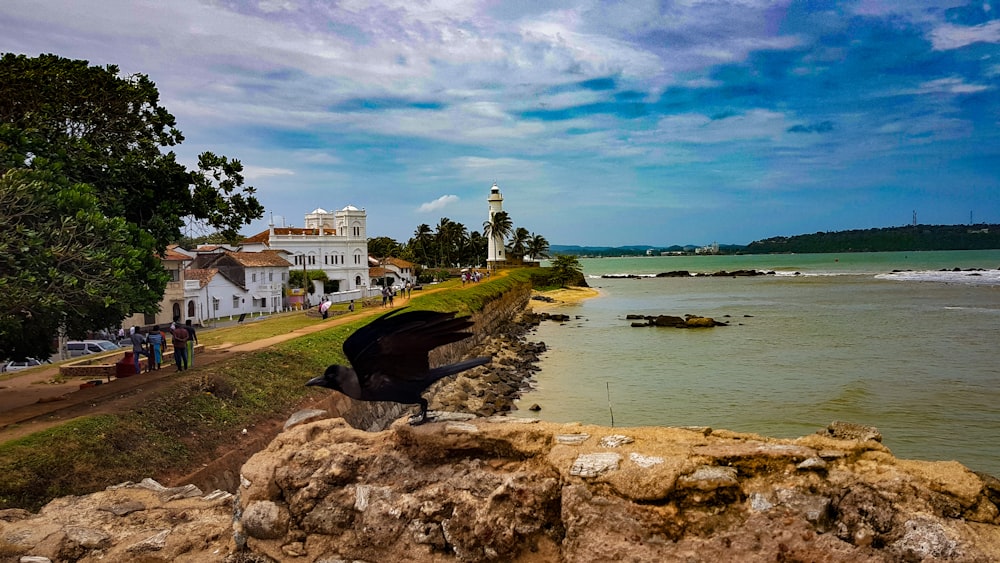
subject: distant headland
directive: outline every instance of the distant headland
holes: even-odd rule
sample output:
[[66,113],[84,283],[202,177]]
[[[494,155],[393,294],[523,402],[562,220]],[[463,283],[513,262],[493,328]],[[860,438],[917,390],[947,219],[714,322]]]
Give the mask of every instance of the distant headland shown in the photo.
[[953,250],[977,250],[1000,249],[1000,224],[952,225],[919,225],[854,230],[821,232],[791,236],[778,236],[752,242],[747,245],[714,244],[710,246],[676,245],[662,247],[642,245],[611,247],[594,246],[550,245],[551,254],[566,254],[595,257],[718,254],[824,253]]

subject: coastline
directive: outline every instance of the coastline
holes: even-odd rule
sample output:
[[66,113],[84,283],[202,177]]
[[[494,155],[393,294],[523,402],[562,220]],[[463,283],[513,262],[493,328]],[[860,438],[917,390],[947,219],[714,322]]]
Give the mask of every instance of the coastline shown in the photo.
[[598,289],[590,287],[570,287],[553,290],[543,291],[532,290],[529,308],[542,312],[549,311],[570,305],[574,305],[588,299],[595,298],[603,296],[603,293]]

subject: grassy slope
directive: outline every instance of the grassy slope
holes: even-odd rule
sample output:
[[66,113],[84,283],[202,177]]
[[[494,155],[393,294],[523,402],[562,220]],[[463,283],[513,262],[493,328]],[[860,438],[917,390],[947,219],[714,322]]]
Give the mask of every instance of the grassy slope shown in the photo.
[[[63,425],[0,445],[0,509],[17,507],[36,510],[55,497],[92,492],[120,482],[140,480],[154,472],[184,472],[200,465],[205,455],[216,451],[241,430],[261,420],[287,416],[311,393],[324,392],[304,387],[304,382],[332,363],[345,362],[341,349],[342,341],[367,320],[361,320],[294,339],[275,346],[201,368],[198,381],[181,381],[134,411],[78,418]],[[410,307],[472,314],[494,297],[530,278],[530,271],[518,270],[485,283],[412,297]],[[298,315],[255,322],[236,331],[206,331],[201,341],[210,345],[225,342],[243,342],[285,332],[317,320]]]

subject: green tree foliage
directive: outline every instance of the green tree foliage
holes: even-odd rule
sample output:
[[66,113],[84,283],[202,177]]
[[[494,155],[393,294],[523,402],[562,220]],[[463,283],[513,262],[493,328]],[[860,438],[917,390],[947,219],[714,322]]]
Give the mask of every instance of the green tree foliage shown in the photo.
[[583,269],[578,257],[571,255],[558,255],[551,261],[551,273],[550,280],[557,285],[564,286],[572,285],[583,286],[587,285],[583,277]]
[[549,257],[550,246],[548,240],[543,236],[532,233],[527,244],[527,255],[531,257],[534,260],[538,260]]
[[237,240],[240,227],[263,215],[263,207],[253,195],[254,187],[244,185],[241,162],[207,152],[199,156],[198,170],[190,171],[176,161],[175,153],[160,150],[184,141],[173,116],[159,104],[159,94],[153,82],[145,75],[121,76],[117,66],[89,66],[88,61],[72,60],[46,54],[35,58],[5,53],[0,60],[0,172],[13,168],[45,169],[65,177],[70,184],[85,183],[94,187],[101,211],[108,217],[122,217],[153,236],[156,249],[163,251],[168,243],[179,239],[186,219],[194,219],[222,232],[230,240]]
[[813,253],[942,250],[971,250],[1000,248],[1000,225],[911,225],[911,226],[831,232],[825,232],[787,237],[776,237],[753,242],[744,250],[749,253]]
[[379,237],[369,238],[367,242],[368,255],[380,258],[391,257],[401,257],[403,247],[395,240],[389,237]]
[[527,250],[527,246],[530,241],[530,233],[525,227],[517,227],[514,231],[509,242],[512,256],[516,259],[520,260],[524,258]]
[[504,211],[500,211],[491,215],[490,219],[483,223],[483,231],[484,235],[487,239],[496,238],[502,243],[510,236],[513,230],[513,223],[508,213]]
[[[181,239],[181,228],[189,221],[201,222],[231,242],[239,238],[238,229],[264,214],[251,186],[244,186],[241,162],[207,152],[200,155],[197,170],[192,171],[177,162],[175,153],[162,150],[184,141],[172,115],[159,104],[159,92],[147,75],[122,76],[116,66],[89,66],[88,62],[46,55],[34,58],[6,53],[0,57],[0,174],[11,201],[3,210],[22,225],[4,251],[5,266],[0,281],[7,287],[23,288],[33,283],[49,294],[41,299],[37,292],[18,291],[5,296],[3,347],[21,355],[27,349],[45,357],[55,327],[65,324],[70,336],[81,336],[84,331],[113,326],[132,313],[154,313],[169,279],[156,256],[171,242]],[[38,195],[25,196],[23,185],[44,186]],[[104,237],[103,248],[95,248],[93,237]],[[49,214],[30,219],[25,218],[36,211]],[[41,330],[50,333],[39,341]],[[51,246],[52,252],[38,251]]]
[[128,314],[158,301],[169,278],[159,261],[149,250],[153,245],[152,236],[121,218],[108,217],[102,212],[96,192],[86,184],[69,185],[64,178],[50,172],[26,170],[7,170],[0,178],[0,250],[0,357],[21,358],[31,356],[48,357],[53,339],[62,324],[70,336],[79,336],[89,329],[115,326]]

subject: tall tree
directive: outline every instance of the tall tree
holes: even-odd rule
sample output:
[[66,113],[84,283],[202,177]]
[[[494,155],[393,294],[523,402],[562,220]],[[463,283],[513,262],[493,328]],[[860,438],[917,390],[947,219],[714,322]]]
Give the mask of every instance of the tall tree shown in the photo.
[[511,253],[516,259],[521,259],[525,256],[527,245],[530,239],[529,231],[523,227],[519,227],[514,230],[509,244],[511,249]]
[[490,219],[483,223],[483,232],[488,241],[492,239],[498,244],[502,246],[507,238],[511,233],[513,228],[513,224],[509,214],[505,211],[498,211],[491,216]]
[[428,224],[424,223],[419,225],[415,231],[410,243],[418,248],[415,253],[421,257],[424,265],[429,265],[428,252],[428,248],[431,244],[433,240],[433,232],[431,228]]
[[532,260],[537,260],[549,257],[550,244],[544,236],[532,233],[528,242],[526,251],[528,256],[530,256]]
[[145,75],[120,76],[118,66],[90,66],[86,61],[43,55],[35,58],[5,53],[0,60],[0,172],[13,168],[46,169],[64,176],[70,184],[86,183],[94,187],[102,212],[109,217],[122,217],[153,236],[157,250],[180,238],[186,219],[201,221],[235,240],[240,227],[263,215],[263,208],[254,196],[254,187],[244,185],[241,162],[207,152],[199,156],[198,170],[190,171],[176,161],[174,152],[161,152],[161,147],[175,146],[184,140],[173,116],[159,104],[159,94],[153,82]]
[[399,257],[401,253],[402,247],[397,241],[389,237],[380,237],[368,238],[367,245],[369,255],[380,258],[391,257]]
[[435,236],[435,242],[438,252],[435,264],[437,266],[442,266],[447,265],[447,255],[452,244],[451,238],[454,234],[451,226],[452,222],[448,217],[442,217],[436,227]]
[[[146,75],[121,76],[116,66],[99,67],[49,54],[34,58],[6,53],[0,57],[0,176],[14,170],[31,171],[41,175],[11,175],[4,185],[16,198],[8,212],[20,217],[37,206],[55,214],[54,220],[77,220],[76,233],[110,231],[122,241],[128,232],[127,244],[111,241],[99,252],[79,249],[75,256],[91,259],[98,255],[110,269],[75,268],[61,256],[52,256],[56,268],[41,276],[42,269],[28,270],[43,285],[47,279],[65,274],[81,277],[61,280],[66,287],[88,287],[83,302],[104,304],[40,309],[31,303],[9,303],[11,310],[22,311],[21,327],[66,326],[71,336],[80,336],[83,330],[112,326],[129,314],[155,312],[169,279],[155,255],[182,236],[181,228],[189,221],[201,222],[233,241],[240,227],[264,215],[251,186],[244,186],[241,162],[207,152],[199,156],[198,169],[192,171],[177,162],[175,154],[161,150],[184,141],[173,116],[159,104],[159,92]],[[8,267],[0,271],[0,280],[15,286],[21,265],[41,267],[25,254],[38,239],[25,246],[8,246]],[[20,196],[24,184],[46,186],[38,200]],[[5,338],[31,338],[28,331],[4,333]],[[21,341],[12,346],[21,351],[32,346]],[[45,223],[44,228],[57,228],[57,223]],[[66,190],[65,197],[51,190]],[[122,219],[126,226],[113,222]]]
[[[47,358],[51,353],[52,340],[63,326],[70,335],[81,335],[88,330],[115,326],[139,304],[159,301],[156,288],[165,286],[168,278],[157,257],[147,250],[153,245],[152,236],[121,218],[108,218],[102,213],[94,190],[86,184],[69,185],[64,178],[45,171],[9,170],[0,177],[0,257],[0,357],[22,358],[32,356]],[[147,283],[134,283],[141,278]]]

